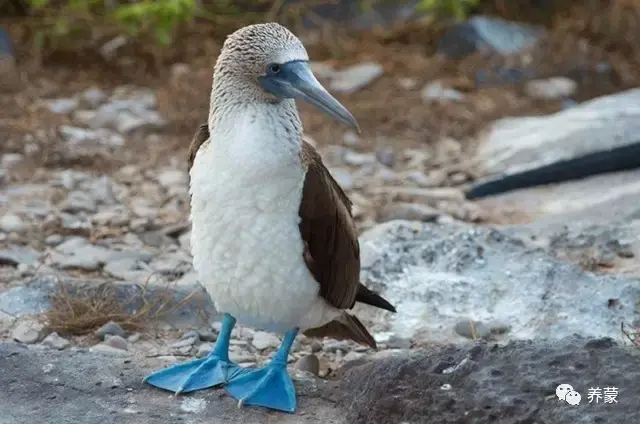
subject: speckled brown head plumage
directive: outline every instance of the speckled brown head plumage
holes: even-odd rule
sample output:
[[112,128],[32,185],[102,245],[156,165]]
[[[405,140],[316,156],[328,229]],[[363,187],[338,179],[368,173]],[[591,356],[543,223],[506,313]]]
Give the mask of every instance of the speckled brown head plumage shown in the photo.
[[276,97],[265,91],[258,82],[259,77],[265,75],[267,66],[272,63],[284,63],[296,60],[308,61],[308,55],[301,41],[288,29],[278,23],[263,23],[244,27],[230,34],[225,41],[214,68],[213,95],[223,98],[232,97],[240,100],[244,94],[253,101],[278,101]]

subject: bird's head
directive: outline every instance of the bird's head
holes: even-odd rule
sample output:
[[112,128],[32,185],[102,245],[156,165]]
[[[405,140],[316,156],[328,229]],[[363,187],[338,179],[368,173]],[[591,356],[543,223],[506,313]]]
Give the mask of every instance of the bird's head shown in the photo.
[[323,87],[311,71],[307,52],[300,40],[286,28],[276,23],[266,23],[246,26],[236,31],[227,37],[217,62],[215,72],[217,78],[231,77],[234,82],[241,81],[257,100],[274,103],[287,99],[302,99],[336,119],[353,127],[359,132],[359,126],[353,115]]

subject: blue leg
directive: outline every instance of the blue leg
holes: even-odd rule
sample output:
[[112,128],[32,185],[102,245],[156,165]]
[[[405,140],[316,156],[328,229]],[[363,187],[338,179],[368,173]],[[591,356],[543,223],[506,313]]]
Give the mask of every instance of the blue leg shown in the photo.
[[155,372],[146,377],[144,381],[154,386],[167,390],[172,391],[176,394],[199,390],[225,383],[242,370],[229,359],[228,353],[230,334],[236,321],[229,313],[223,316],[221,331],[212,350],[207,357],[172,366]]
[[299,329],[295,329],[287,332],[279,349],[269,364],[261,368],[246,371],[230,380],[225,389],[230,395],[239,400],[239,406],[244,404],[260,406],[292,413],[296,411],[296,403],[295,388],[286,368],[288,354]]

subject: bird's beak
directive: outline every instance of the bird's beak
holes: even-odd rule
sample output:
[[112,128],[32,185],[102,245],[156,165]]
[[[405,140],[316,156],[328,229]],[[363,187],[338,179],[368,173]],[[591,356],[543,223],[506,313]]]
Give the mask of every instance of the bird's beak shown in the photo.
[[309,103],[336,119],[351,126],[358,132],[360,132],[359,126],[356,120],[349,111],[330,94],[326,90],[315,77],[306,61],[292,61],[280,65],[280,70],[277,74],[267,75],[260,77],[260,82],[264,88],[274,95],[280,98],[288,98],[301,99]]

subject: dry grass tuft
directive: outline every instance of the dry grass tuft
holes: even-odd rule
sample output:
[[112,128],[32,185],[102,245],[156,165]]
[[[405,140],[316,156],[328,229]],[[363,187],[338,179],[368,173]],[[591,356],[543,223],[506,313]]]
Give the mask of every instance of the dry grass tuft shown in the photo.
[[180,308],[191,301],[195,293],[191,293],[176,303],[175,293],[168,284],[160,289],[150,290],[147,282],[142,286],[139,295],[124,300],[116,285],[112,283],[106,283],[81,287],[74,287],[58,282],[57,290],[50,295],[51,303],[51,310],[41,316],[46,332],[56,332],[62,335],[84,335],[89,334],[108,322],[113,321],[119,324],[124,330],[143,332],[153,329],[154,325],[162,321],[170,313]]

